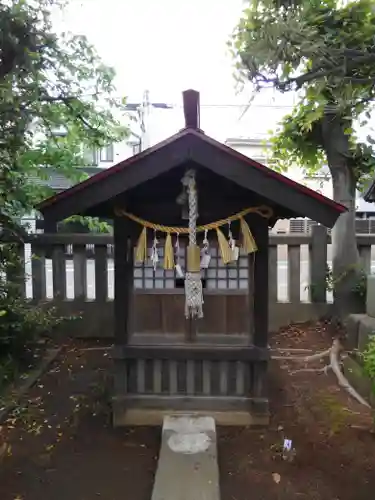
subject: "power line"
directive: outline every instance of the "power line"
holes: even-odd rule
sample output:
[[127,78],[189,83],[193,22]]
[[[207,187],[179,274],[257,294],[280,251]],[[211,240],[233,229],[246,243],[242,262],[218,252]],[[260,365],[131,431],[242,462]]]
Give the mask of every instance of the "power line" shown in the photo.
[[[244,104],[218,104],[220,103],[214,104],[204,104],[200,103],[200,108],[243,108],[250,106],[248,103]],[[293,108],[293,105],[288,105],[266,104],[252,104],[249,109],[256,108],[263,108],[284,109],[288,109]],[[178,104],[168,103],[163,106],[154,106],[155,108],[168,109],[182,109],[184,105]],[[133,104],[129,102],[129,107],[133,108]]]
[[[250,106],[249,109],[254,108],[263,108],[284,109],[288,109],[293,108],[294,104],[251,104],[247,103],[200,103],[200,108],[245,108]],[[153,102],[149,104],[154,108],[161,109],[182,109],[183,105],[181,103]],[[125,103],[125,107],[130,111],[137,111],[142,104],[141,102],[135,102],[130,100],[130,101]],[[101,95],[104,96],[104,93],[98,93],[94,94],[81,94],[76,96],[77,98],[92,97],[96,96],[97,97]],[[124,98],[120,96],[109,96],[113,99],[122,101]]]

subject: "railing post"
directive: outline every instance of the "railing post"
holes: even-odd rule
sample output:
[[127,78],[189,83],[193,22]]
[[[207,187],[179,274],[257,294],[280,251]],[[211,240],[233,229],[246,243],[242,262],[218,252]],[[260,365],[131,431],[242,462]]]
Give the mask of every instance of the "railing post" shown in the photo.
[[301,246],[288,245],[288,294],[289,302],[297,304],[301,303],[300,302],[300,297],[301,275],[300,256],[300,252]]
[[66,300],[66,274],[65,251],[65,245],[54,245],[52,252],[52,267],[53,289],[53,298],[59,300]]
[[74,300],[80,300],[85,301],[87,296],[87,270],[86,249],[86,245],[79,245],[73,244],[73,256],[74,278]]
[[269,270],[269,302],[273,304],[278,302],[278,281],[277,266],[278,262],[277,249],[278,249],[277,244],[273,244],[272,239],[271,240],[269,246],[268,268]]
[[[359,252],[360,258],[361,266],[366,274],[371,274],[371,244],[366,246],[362,245],[358,245]],[[358,239],[357,237],[357,241],[358,243]]]
[[107,254],[107,245],[96,245],[95,248],[95,300],[98,302],[106,302],[108,299],[108,278],[107,271],[108,273]]
[[40,245],[36,242],[31,244],[31,250],[32,282],[32,294],[33,300],[37,303],[46,300],[47,295],[46,288],[46,278],[45,255],[45,251],[44,247]]
[[326,303],[327,280],[326,282],[327,274],[327,248],[328,240],[327,229],[321,225],[313,225],[311,229],[311,240],[309,248],[310,278],[310,298],[312,303]]

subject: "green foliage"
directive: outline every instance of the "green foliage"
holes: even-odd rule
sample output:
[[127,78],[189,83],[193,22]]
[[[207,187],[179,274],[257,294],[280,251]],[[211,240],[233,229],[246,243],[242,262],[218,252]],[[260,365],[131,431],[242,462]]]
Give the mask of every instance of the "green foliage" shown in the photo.
[[[32,212],[33,206],[52,192],[36,180],[48,180],[47,166],[77,183],[86,176],[80,167],[87,166],[86,152],[123,139],[129,131],[119,123],[124,112],[125,99],[118,100],[114,96],[114,71],[102,63],[95,50],[84,37],[65,33],[58,35],[53,31],[51,20],[52,9],[62,7],[64,0],[2,0],[0,6],[0,251],[0,364],[7,373],[17,364],[24,364],[26,355],[30,354],[30,346],[39,335],[54,328],[60,321],[52,309],[36,308],[21,296],[21,288],[24,279],[22,262],[15,246],[1,243],[9,234],[22,243],[21,217]],[[106,224],[98,225],[94,218],[85,222],[91,227],[104,229]]]
[[[60,0],[11,0],[0,4],[0,29],[2,36],[0,43],[0,125],[2,132],[2,147],[0,151],[0,205],[2,214],[17,219],[33,205],[49,194],[48,189],[35,185],[34,178],[46,179],[46,167],[51,167],[76,182],[82,179],[84,174],[78,167],[86,165],[85,151],[120,140],[126,136],[127,130],[118,122],[124,111],[124,101],[114,98],[114,71],[104,65],[85,37],[64,33],[58,36],[53,32],[51,24],[51,8],[61,5]],[[56,136],[56,131],[64,131],[61,136]]]
[[353,129],[353,122],[359,119],[362,127],[368,122],[371,103],[375,95],[375,77],[373,69],[375,60],[375,11],[372,0],[361,0],[350,2],[342,2],[338,0],[250,0],[240,20],[230,43],[231,50],[236,61],[236,76],[240,82],[251,81],[256,90],[271,86],[283,91],[298,90],[299,100],[291,114],[284,118],[272,140],[273,164],[283,171],[293,165],[301,166],[311,174],[327,161],[326,153],[329,146],[322,127],[328,112],[339,117],[343,131],[349,138],[349,151],[342,152],[348,160],[348,165],[357,181],[364,183],[374,174],[375,162],[371,144],[358,144]]
[[374,388],[375,388],[375,335],[371,335],[368,343],[364,351],[361,355],[363,362],[363,366],[365,373],[371,380]]
[[50,331],[62,322],[63,318],[58,317],[53,308],[46,310],[34,306],[23,298],[21,292],[25,280],[23,263],[19,256],[18,245],[14,244],[0,245],[0,309],[1,313],[0,330],[0,387],[12,378],[21,369],[28,367],[33,361],[33,347],[40,335]]
[[331,267],[327,264],[326,282],[326,286],[328,291],[333,291],[335,287],[336,283],[340,282],[341,280],[345,279],[346,275],[353,271],[355,272],[356,279],[353,285],[352,291],[359,297],[364,300],[365,300],[367,292],[367,274],[360,264],[358,267],[357,265],[350,268],[347,268],[345,272],[338,276],[334,277]]
[[112,229],[111,228],[110,224],[95,217],[71,216],[63,221],[62,224],[68,227],[72,224],[77,224],[86,229],[90,232],[105,233],[110,233]]

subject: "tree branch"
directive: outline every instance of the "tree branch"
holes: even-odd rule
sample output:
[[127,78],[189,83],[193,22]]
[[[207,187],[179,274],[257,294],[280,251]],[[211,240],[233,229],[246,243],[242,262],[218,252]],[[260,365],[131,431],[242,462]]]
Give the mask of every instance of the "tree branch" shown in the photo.
[[361,66],[375,62],[375,51],[371,50],[367,52],[358,51],[350,49],[344,49],[337,53],[339,60],[332,64],[321,64],[320,68],[311,70],[301,75],[282,81],[277,77],[271,78],[267,77],[261,73],[251,68],[248,62],[244,62],[248,70],[259,83],[270,84],[278,88],[285,92],[290,86],[295,85],[298,91],[304,84],[326,77],[341,76],[346,80],[354,84],[365,85],[375,83],[375,78],[360,78],[352,74],[356,70]]

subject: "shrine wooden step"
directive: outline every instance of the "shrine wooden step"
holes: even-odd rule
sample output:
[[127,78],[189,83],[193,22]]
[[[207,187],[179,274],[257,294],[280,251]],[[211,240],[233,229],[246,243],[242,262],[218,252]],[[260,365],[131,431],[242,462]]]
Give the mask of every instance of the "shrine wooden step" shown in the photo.
[[152,495],[152,500],[220,500],[219,479],[219,472],[217,458],[216,428],[214,418],[206,416],[187,415],[172,415],[164,417],[161,446]]

